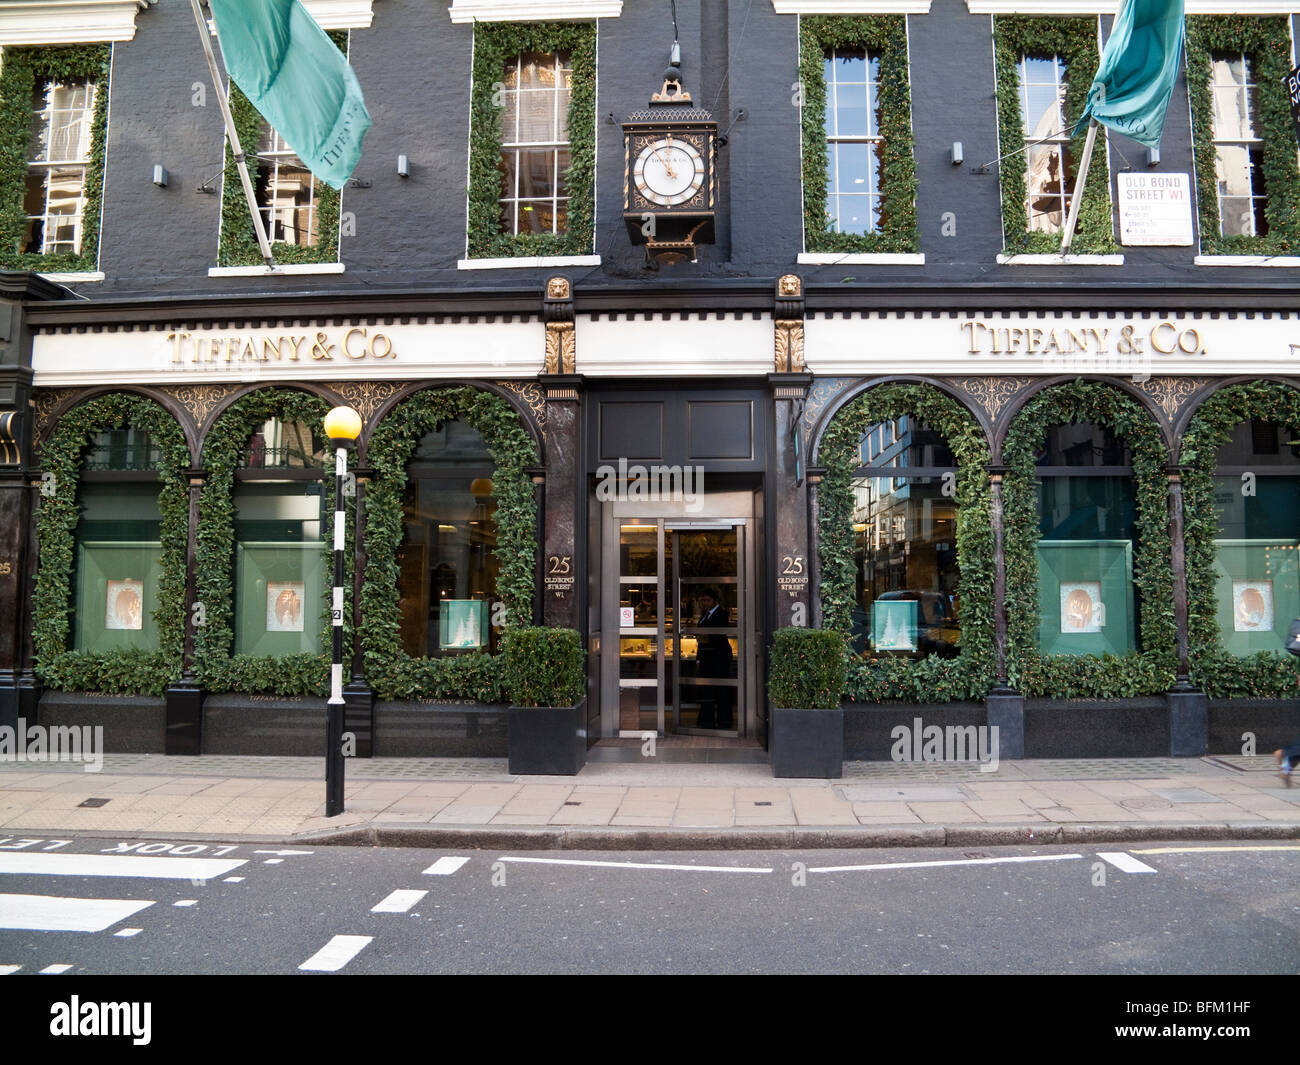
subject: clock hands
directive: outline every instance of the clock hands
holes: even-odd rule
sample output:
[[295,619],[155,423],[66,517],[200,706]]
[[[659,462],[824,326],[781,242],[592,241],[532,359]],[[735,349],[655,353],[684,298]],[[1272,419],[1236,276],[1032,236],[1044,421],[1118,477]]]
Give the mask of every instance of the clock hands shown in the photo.
[[[670,179],[676,179],[676,174],[668,158],[664,156],[660,156],[665,168],[667,175]],[[661,148],[655,150],[653,154],[657,156],[666,149]]]

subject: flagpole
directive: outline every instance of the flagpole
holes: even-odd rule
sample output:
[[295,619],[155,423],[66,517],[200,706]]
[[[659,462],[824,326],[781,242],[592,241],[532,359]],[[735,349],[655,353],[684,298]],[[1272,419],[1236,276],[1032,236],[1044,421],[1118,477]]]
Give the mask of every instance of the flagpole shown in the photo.
[[1061,255],[1068,255],[1076,227],[1091,157],[1093,153],[1098,124],[1094,117],[1090,122],[1084,150],[1071,202],[1067,224],[1063,234]]
[[246,198],[252,218],[260,250],[268,268],[274,267],[272,250],[255,197],[255,193],[247,170],[246,159],[240,144],[226,96],[222,89],[219,73],[206,22],[200,11],[198,0],[191,0],[192,7],[224,122],[228,140],[233,158],[237,165]]

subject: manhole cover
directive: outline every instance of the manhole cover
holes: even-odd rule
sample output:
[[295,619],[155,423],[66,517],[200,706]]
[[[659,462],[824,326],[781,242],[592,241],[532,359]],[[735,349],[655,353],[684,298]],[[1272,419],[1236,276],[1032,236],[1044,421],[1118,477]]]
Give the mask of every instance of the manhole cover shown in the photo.
[[756,806],[768,807],[772,806],[772,801],[755,801],[754,804]]
[[581,801],[573,801],[565,801],[562,805],[569,806],[576,806],[581,805]]
[[1136,811],[1148,811],[1168,809],[1172,808],[1172,803],[1165,799],[1153,797],[1147,798],[1132,798],[1120,800],[1119,805],[1129,810]]
[[109,798],[89,798],[79,804],[79,807],[88,807],[93,808],[102,807],[107,804],[110,800]]

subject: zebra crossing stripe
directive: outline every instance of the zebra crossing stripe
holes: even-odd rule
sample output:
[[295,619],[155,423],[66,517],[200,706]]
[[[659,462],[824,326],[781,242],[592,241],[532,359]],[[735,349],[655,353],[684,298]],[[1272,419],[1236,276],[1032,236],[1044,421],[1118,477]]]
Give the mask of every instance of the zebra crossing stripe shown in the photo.
[[322,948],[298,967],[300,971],[335,972],[343,968],[372,941],[373,937],[369,936],[343,935],[336,935]]
[[154,904],[153,900],[90,899],[35,895],[0,894],[0,928],[47,931],[71,931],[94,932],[102,931]]
[[1129,874],[1156,873],[1156,869],[1125,852],[1098,852],[1098,857],[1124,872]]
[[0,966],[0,975],[10,975],[21,970],[22,966],[21,964],[5,964]]
[[214,880],[246,864],[247,859],[230,859],[92,854],[10,852],[0,852],[0,874],[130,877],[158,879]]
[[468,857],[459,857],[445,856],[440,858],[428,868],[423,871],[423,875],[450,875],[456,872],[470,860]]
[[425,890],[395,890],[377,905],[372,908],[371,913],[406,913],[429,893]]

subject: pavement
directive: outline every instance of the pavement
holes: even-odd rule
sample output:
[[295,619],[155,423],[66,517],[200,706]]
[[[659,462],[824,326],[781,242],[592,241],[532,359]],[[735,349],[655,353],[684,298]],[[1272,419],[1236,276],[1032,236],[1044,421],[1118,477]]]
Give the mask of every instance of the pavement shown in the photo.
[[0,762],[0,847],[28,836],[70,838],[79,836],[326,844],[599,849],[677,849],[923,846],[1118,842],[1155,839],[1300,839],[1300,787],[1284,788],[1271,755],[1120,759],[1045,759],[1001,762],[992,773],[975,763],[848,762],[839,780],[776,780],[767,765],[663,764],[589,764],[575,777],[512,777],[504,759],[353,758],[346,763],[345,813],[325,818],[324,758],[107,754],[98,772],[87,772],[77,763]]

